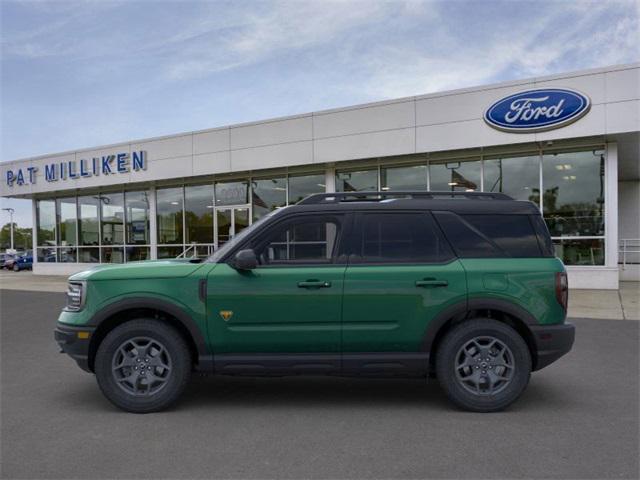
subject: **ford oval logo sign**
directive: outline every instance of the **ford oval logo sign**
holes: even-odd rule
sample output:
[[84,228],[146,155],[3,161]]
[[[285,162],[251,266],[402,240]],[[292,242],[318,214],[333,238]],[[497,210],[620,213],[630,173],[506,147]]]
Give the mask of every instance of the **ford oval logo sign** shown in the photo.
[[564,89],[535,89],[521,92],[504,98],[496,102],[487,109],[484,115],[485,121],[492,127],[503,131],[528,133],[559,128],[577,120],[587,113],[590,107],[590,99],[585,95],[574,90]]

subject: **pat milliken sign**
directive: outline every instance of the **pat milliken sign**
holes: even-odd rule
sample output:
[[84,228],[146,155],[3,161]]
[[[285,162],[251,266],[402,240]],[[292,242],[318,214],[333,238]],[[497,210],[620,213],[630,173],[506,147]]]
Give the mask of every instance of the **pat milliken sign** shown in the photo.
[[534,89],[521,92],[502,98],[489,107],[484,114],[484,120],[491,127],[503,131],[515,133],[528,133],[544,131],[563,127],[579,119],[589,112],[591,104],[588,96],[575,90],[554,88],[552,89]]
[[71,179],[80,179],[90,177],[115,175],[146,170],[147,164],[147,157],[146,152],[141,150],[130,153],[118,153],[83,159],[49,163],[42,166],[42,170],[35,166],[7,170],[4,176],[6,184],[10,187],[36,184],[39,176],[48,182]]

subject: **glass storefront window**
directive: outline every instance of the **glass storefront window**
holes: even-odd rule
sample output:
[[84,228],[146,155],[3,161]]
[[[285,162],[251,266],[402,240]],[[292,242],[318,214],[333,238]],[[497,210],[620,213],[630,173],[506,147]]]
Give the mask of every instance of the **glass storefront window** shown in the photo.
[[168,258],[175,258],[183,252],[183,246],[177,247],[169,247],[159,246],[157,249],[157,259]]
[[54,246],[56,243],[56,203],[52,200],[39,200],[37,203],[37,244],[43,246]]
[[99,197],[95,196],[85,196],[83,197],[78,197],[78,218],[79,244],[86,246],[99,246],[99,222],[98,217]]
[[101,263],[124,263],[124,251],[123,247],[101,247]]
[[378,169],[369,169],[371,170],[366,170],[343,172],[336,172],[336,192],[347,192],[370,191],[378,191]]
[[137,261],[141,261],[150,259],[150,247],[138,247],[128,246],[125,248],[126,260],[128,262]]
[[241,181],[239,182],[220,182],[215,184],[215,200],[217,206],[239,205],[248,204],[248,181]]
[[124,193],[114,193],[100,195],[101,210],[102,245],[122,245],[124,242]]
[[583,151],[577,152],[550,154],[546,152],[543,156],[543,202],[544,216],[552,236],[599,236],[604,235],[604,156],[601,152]]
[[319,174],[289,176],[288,181],[288,204],[291,205],[298,202],[309,195],[317,193],[323,193],[326,191],[325,178],[324,172]]
[[76,245],[77,221],[77,214],[76,197],[71,197],[69,198],[60,198],[56,200],[58,219],[57,224],[59,235],[58,242],[60,246],[72,246]]
[[555,239],[554,243],[556,254],[566,265],[574,265],[593,266],[604,265],[605,254],[604,251],[604,239]]
[[157,222],[158,244],[183,244],[183,191],[182,187],[172,188],[158,189],[156,193],[157,197]]
[[126,243],[133,245],[145,245],[150,243],[150,236],[149,232],[150,226],[149,192],[145,191],[125,192],[125,208],[126,230]]
[[381,169],[381,185],[382,190],[396,190],[400,191],[423,190],[427,190],[427,165],[413,165],[415,166],[391,167],[386,167]]
[[451,161],[444,163],[431,163],[429,167],[430,169],[430,191],[479,191],[481,184],[480,176],[481,172],[480,160],[472,161]]
[[75,263],[77,260],[77,249],[70,247],[61,247],[57,249],[58,251],[58,262],[69,263]]
[[484,163],[484,192],[498,192],[506,194],[517,200],[529,200],[539,205],[540,193],[540,167],[539,163],[540,159],[538,155],[530,155],[532,156],[501,158],[485,158]]
[[279,178],[259,179],[252,180],[252,196],[253,218],[254,221],[258,219],[277,208],[285,206],[287,202],[286,193],[286,178],[280,176]]
[[78,261],[81,263],[96,263],[100,262],[100,249],[96,247],[86,248],[78,248]]
[[185,186],[185,203],[186,243],[213,243],[213,212],[214,208],[213,201],[213,185]]
[[36,254],[37,256],[37,262],[42,263],[53,263],[57,262],[57,252],[56,248],[52,247],[45,247],[43,248],[37,248]]

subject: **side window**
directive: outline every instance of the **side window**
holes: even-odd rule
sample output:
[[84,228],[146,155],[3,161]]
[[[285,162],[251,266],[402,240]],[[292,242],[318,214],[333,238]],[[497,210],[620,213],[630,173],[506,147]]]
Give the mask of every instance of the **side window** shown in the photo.
[[314,264],[327,264],[332,263],[336,250],[341,226],[339,218],[329,217],[306,216],[297,218],[275,227],[266,234],[262,241],[255,247],[258,258],[261,265]]
[[446,236],[453,246],[458,256],[462,258],[477,258],[500,257],[506,256],[489,238],[466,222],[460,217],[453,212],[434,212],[434,216],[442,228]]
[[527,215],[491,215],[487,214],[459,216],[451,212],[438,212],[434,215],[459,256],[465,258],[510,257],[517,258],[540,257],[541,253],[536,233]]
[[429,214],[418,212],[414,213],[377,213],[363,214],[360,221],[359,246],[355,249],[359,254],[355,262],[366,263],[439,263],[447,261],[453,257],[453,253]]
[[485,215],[462,215],[465,220],[482,233],[493,240],[493,242],[510,256],[515,258],[540,257],[541,255],[537,237],[528,215]]

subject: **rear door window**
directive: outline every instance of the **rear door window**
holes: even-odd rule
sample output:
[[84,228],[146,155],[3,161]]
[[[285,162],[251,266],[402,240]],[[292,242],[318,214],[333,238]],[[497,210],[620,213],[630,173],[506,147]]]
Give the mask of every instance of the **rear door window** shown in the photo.
[[422,212],[397,213],[393,212],[363,214],[359,216],[359,227],[357,231],[354,263],[444,263],[454,257],[452,250],[430,215]]

